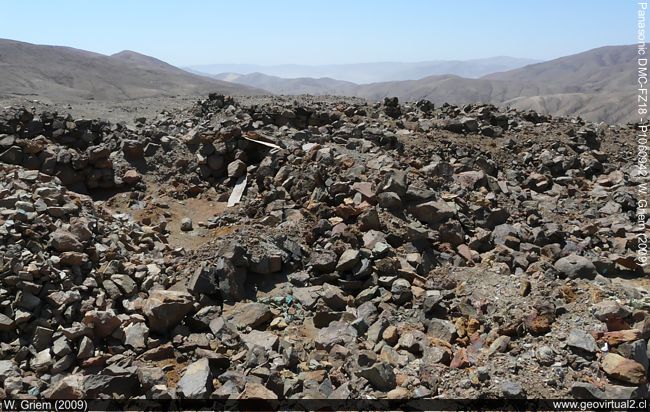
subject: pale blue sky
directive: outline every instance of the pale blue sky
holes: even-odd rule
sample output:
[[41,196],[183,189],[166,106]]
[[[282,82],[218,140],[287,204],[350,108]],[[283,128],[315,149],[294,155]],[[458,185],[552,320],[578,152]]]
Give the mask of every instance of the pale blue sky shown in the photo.
[[109,54],[128,49],[150,55],[180,66],[211,63],[304,64],[350,63],[388,61],[412,61],[480,58],[503,55],[547,59],[575,53],[601,46],[636,43],[636,0],[551,0],[539,1],[515,0],[467,1],[399,0],[388,1],[378,0],[262,0],[251,1],[91,0],[2,0],[0,37],[40,44],[64,45]]

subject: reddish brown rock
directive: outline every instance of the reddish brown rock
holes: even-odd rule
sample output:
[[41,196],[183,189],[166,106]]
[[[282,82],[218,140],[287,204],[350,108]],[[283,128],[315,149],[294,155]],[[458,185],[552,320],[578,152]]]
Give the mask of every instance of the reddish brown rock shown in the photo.
[[142,176],[135,170],[131,169],[127,171],[123,175],[122,179],[125,184],[130,185],[134,185],[141,181],[142,180]]
[[398,338],[398,334],[396,326],[390,325],[384,331],[382,335],[382,337],[389,345],[394,346],[397,342]]
[[553,316],[549,314],[538,314],[535,312],[526,318],[525,323],[526,327],[528,331],[534,334],[541,334],[549,332],[551,330],[551,326],[554,320]]
[[278,399],[277,395],[259,383],[252,382],[248,382],[239,397],[239,399]]
[[637,385],[644,384],[646,381],[646,371],[643,365],[630,359],[625,358],[617,354],[609,353],[601,360],[602,368],[609,377],[625,382]]
[[70,266],[75,265],[82,265],[88,261],[88,257],[85,253],[77,252],[69,251],[71,252],[64,252],[59,256],[61,264]]
[[465,348],[459,348],[454,354],[454,356],[450,364],[450,368],[465,368],[470,366],[470,362]]
[[634,329],[627,329],[629,330],[624,330],[609,332],[604,333],[600,340],[606,342],[612,346],[616,346],[622,343],[627,342],[631,342],[639,339],[642,335],[641,331]]

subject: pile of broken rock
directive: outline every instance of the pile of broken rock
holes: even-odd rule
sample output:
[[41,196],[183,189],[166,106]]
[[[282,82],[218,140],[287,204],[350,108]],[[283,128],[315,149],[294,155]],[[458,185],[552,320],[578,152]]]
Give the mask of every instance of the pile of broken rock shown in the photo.
[[[482,105],[433,107],[429,102],[402,105],[394,98],[375,104],[340,98],[258,99],[240,100],[213,94],[186,111],[163,112],[154,120],[139,119],[133,126],[9,108],[0,118],[0,396],[43,398],[117,397],[122,398],[422,398],[529,397],[623,398],[648,396],[650,320],[647,271],[634,260],[638,234],[646,230],[635,225],[635,185],[639,184],[631,166],[634,126],[587,125],[580,119],[557,118]],[[105,203],[106,190],[129,191],[134,204],[144,208],[154,191],[176,197],[212,196],[232,206],[201,225],[211,228],[230,227],[196,250],[170,246],[166,222],[137,221],[127,214],[112,212]],[[194,223],[185,220],[180,229],[192,232]]]

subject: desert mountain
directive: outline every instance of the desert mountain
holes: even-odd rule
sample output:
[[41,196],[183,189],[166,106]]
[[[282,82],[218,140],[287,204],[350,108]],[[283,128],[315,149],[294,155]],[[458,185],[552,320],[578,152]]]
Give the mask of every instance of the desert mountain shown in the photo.
[[500,102],[519,96],[533,96],[546,94],[556,90],[553,86],[536,83],[512,82],[501,80],[470,79],[449,75],[442,76],[432,76],[412,81],[388,82],[360,85],[356,90],[355,95],[364,97],[374,100],[378,100],[388,96],[397,96],[401,99],[409,101],[416,101],[422,99],[426,99],[438,104],[446,102],[462,104],[464,103],[479,102],[489,103]]
[[495,73],[476,79],[450,75],[429,76],[416,80],[381,82],[358,85],[347,82],[338,82],[332,79],[284,79],[260,74],[248,75],[225,74],[217,77],[228,81],[261,88],[280,94],[332,94],[356,96],[376,100],[395,95],[405,101],[429,100],[437,104],[446,102],[460,104],[483,102],[509,106],[520,109],[531,109],[544,113],[566,116],[581,116],[587,120],[613,123],[635,121],[634,108],[635,70],[636,46],[609,46],[541,63],[534,64],[510,71]]
[[579,115],[586,119],[600,120],[612,123],[617,122],[638,121],[635,111],[636,101],[635,71],[637,54],[635,46],[608,46],[538,64],[531,65],[521,69],[486,76],[484,79],[545,84],[552,84],[563,92],[533,96],[527,95],[512,98],[502,102],[517,108],[528,108],[539,111],[559,115]]
[[132,51],[128,50],[124,50],[109,56],[113,59],[122,61],[134,67],[140,68],[145,70],[160,71],[181,74],[186,74],[187,72],[172,65],[156,58]]
[[271,76],[261,73],[253,73],[244,75],[233,73],[221,73],[212,77],[221,80],[249,86],[270,91],[275,94],[281,94],[296,95],[301,94],[324,95],[353,95],[358,87],[355,83],[327,78],[295,78],[287,79],[275,76]]
[[219,64],[192,66],[187,69],[199,73],[213,74],[230,73],[247,74],[262,73],[266,75],[284,78],[329,78],[352,82],[359,84],[377,82],[408,80],[414,80],[433,75],[451,74],[471,78],[477,78],[492,73],[514,69],[536,62],[536,60],[502,56],[489,58],[460,61],[456,60],[452,61],[398,62],[385,62],[350,64],[322,65],[269,65],[231,64]]
[[627,87],[634,86],[635,71],[629,66],[634,63],[637,57],[637,48],[633,46],[606,46],[579,53],[505,72],[489,74],[483,77],[484,79],[542,83],[549,84],[563,88],[568,92],[599,92],[609,90],[619,90]]
[[209,92],[219,92],[231,94],[251,94],[262,92],[246,86],[225,82],[186,72],[159,60],[133,52],[126,51],[110,56],[67,47],[38,45],[10,40],[0,39],[0,95],[11,96],[19,95],[36,97],[57,102],[70,102],[89,99],[102,100],[120,100],[167,95],[205,94]]
[[357,89],[355,95],[375,99],[387,96],[397,96],[406,100],[427,99],[437,103],[448,102],[459,104],[477,102],[488,102],[523,109],[530,109],[555,115],[580,116],[589,120],[613,123],[637,120],[634,110],[635,70],[636,46],[607,46],[541,63],[529,65],[515,70],[491,74],[478,79],[469,79],[450,76],[436,76],[408,82],[394,82],[363,85]]
[[[116,101],[147,97],[204,94],[218,92],[230,94],[299,94],[356,96],[376,100],[395,95],[403,101],[430,100],[435,103],[490,103],[556,115],[581,116],[587,120],[613,123],[635,121],[634,105],[636,46],[610,46],[502,72],[494,72],[479,78],[469,78],[489,69],[493,71],[503,66],[523,64],[521,59],[504,58],[475,60],[473,68],[465,62],[391,63],[318,66],[272,66],[277,70],[290,68],[296,72],[317,68],[323,73],[336,69],[344,78],[359,77],[364,73],[371,79],[395,75],[397,80],[359,84],[331,76],[284,78],[266,73],[237,74],[232,72],[209,76],[191,73],[154,58],[131,51],[123,51],[110,56],[66,47],[37,45],[16,41],[0,39],[0,96],[31,96],[55,102],[70,102],[88,100]],[[405,78],[434,70],[463,72],[466,77],[452,74],[436,74],[413,80],[399,80],[399,75]]]

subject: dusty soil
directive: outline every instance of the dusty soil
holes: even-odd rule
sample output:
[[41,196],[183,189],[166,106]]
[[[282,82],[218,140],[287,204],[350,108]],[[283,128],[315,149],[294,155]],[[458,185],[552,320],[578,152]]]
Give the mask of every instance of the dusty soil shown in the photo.
[[[150,200],[147,208],[142,208],[139,202],[132,202],[128,193],[118,193],[101,203],[115,213],[125,213],[131,215],[134,220],[140,223],[149,225],[164,221],[170,232],[168,239],[170,245],[175,248],[181,247],[187,250],[196,250],[208,242],[234,232],[237,230],[236,226],[221,227],[210,229],[205,228],[205,222],[210,219],[221,214],[227,208],[227,202],[221,202],[202,196],[180,200],[159,193],[154,187],[149,186],[145,198]],[[189,217],[193,223],[193,229],[189,231],[181,231],[181,220]]]

